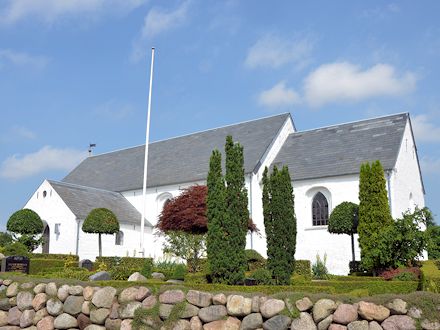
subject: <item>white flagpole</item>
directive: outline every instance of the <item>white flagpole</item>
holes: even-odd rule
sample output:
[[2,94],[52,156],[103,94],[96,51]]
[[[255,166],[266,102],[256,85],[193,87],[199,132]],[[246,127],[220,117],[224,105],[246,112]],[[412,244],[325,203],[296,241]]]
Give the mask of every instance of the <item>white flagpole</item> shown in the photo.
[[141,215],[141,223],[140,246],[140,253],[143,257],[145,256],[144,243],[145,215],[146,213],[146,192],[147,182],[148,160],[149,139],[150,119],[151,104],[152,88],[153,77],[154,57],[154,53],[155,49],[153,46],[152,51],[151,65],[150,74],[150,79],[149,92],[148,105],[147,118],[146,133],[145,152],[144,165],[143,188],[143,205]]

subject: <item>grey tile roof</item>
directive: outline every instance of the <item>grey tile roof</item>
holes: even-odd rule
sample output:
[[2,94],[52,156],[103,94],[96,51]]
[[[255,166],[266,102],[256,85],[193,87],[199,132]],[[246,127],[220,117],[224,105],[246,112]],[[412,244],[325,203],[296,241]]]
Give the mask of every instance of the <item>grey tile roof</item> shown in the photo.
[[[209,166],[209,160],[212,150],[216,148],[223,152],[226,136],[230,135],[244,147],[244,167],[246,173],[251,173],[255,168],[266,151],[287,119],[291,120],[289,113],[274,116],[209,130],[184,136],[151,143],[149,148],[148,183],[149,187],[197,181],[206,179]],[[87,158],[62,180],[65,182],[99,188],[111,191],[124,191],[142,188],[144,156],[144,145],[121,150]]]
[[409,115],[405,113],[350,123],[321,128],[313,130],[293,133],[288,138],[272,164],[279,165],[287,165],[294,180],[299,180],[359,173],[361,162],[380,160],[385,170],[394,168],[401,143],[406,123]]
[[[111,210],[116,216],[121,223],[140,224],[141,215],[133,205],[123,196],[119,193],[88,187],[87,187],[50,180],[48,181],[65,203],[78,219],[85,219],[92,209],[97,208],[106,208]],[[146,221],[146,226],[151,226],[150,223]]]

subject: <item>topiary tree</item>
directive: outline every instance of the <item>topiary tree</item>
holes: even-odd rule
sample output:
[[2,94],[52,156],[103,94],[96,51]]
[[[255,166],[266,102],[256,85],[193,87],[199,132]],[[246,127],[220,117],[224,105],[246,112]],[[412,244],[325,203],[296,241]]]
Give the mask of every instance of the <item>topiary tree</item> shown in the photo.
[[99,238],[99,257],[103,256],[102,255],[102,249],[101,234],[114,234],[119,232],[119,223],[117,218],[113,212],[108,209],[104,208],[95,208],[89,213],[84,222],[82,226],[82,230],[87,233],[97,233]]
[[354,234],[357,233],[358,219],[359,206],[357,204],[350,202],[343,202],[335,207],[331,214],[329,218],[328,225],[328,232],[336,234],[346,234],[351,236],[352,259],[353,263],[355,260]]
[[32,210],[28,209],[23,209],[17,211],[11,215],[7,223],[7,230],[14,233],[13,237],[15,241],[20,242],[26,246],[29,252],[31,252],[37,248],[44,240],[40,237],[36,236],[42,234],[44,225],[40,217],[37,213]]
[[282,285],[289,284],[291,276],[294,270],[294,259],[296,244],[296,219],[294,209],[294,198],[290,175],[286,166],[280,171],[275,166],[272,173],[269,177],[267,167],[263,173],[263,211],[266,234],[267,246],[267,268],[271,273],[275,284]]
[[384,172],[381,164],[378,160],[370,164],[368,163],[362,164],[360,169],[359,192],[359,222],[358,227],[359,239],[359,243],[361,250],[361,263],[363,268],[372,271],[374,275],[377,270],[386,267],[390,262],[391,256],[387,253],[389,244],[388,235],[393,225],[393,221],[389,206]]
[[12,235],[6,232],[0,232],[0,247],[3,247],[12,243],[13,241]]

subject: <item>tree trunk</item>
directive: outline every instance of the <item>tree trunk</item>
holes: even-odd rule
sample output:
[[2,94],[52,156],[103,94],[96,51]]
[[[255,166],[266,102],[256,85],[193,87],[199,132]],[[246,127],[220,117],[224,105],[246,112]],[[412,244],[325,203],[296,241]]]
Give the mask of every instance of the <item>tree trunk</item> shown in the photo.
[[355,261],[355,255],[354,240],[354,235],[355,234],[351,233],[351,237],[352,253],[352,260],[354,264]]
[[101,233],[97,234],[99,235],[99,257],[103,256],[102,255],[102,246],[101,237]]

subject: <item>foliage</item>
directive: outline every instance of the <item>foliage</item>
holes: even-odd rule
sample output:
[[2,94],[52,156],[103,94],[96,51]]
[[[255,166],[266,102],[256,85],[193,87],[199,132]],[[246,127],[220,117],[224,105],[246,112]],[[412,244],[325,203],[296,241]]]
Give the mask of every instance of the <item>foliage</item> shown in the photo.
[[184,275],[186,274],[187,270],[186,266],[183,264],[167,258],[165,258],[154,263],[154,267],[153,268],[155,272],[159,272],[164,274],[166,279],[184,279]]
[[7,245],[12,243],[13,240],[12,235],[7,232],[0,232],[0,247],[3,247]]
[[68,255],[70,256],[66,258],[64,264],[64,268],[74,268],[79,266],[78,262],[73,255]]
[[424,261],[421,268],[422,276],[422,284],[423,290],[429,291],[431,292],[440,293],[440,271],[432,260],[427,260],[429,261]]
[[188,270],[191,272],[196,272],[200,270],[199,268],[200,260],[203,256],[205,252],[206,236],[205,234],[194,234],[183,231],[174,231],[170,230],[162,234],[165,239],[163,245],[163,251],[174,256],[185,260],[188,266]]
[[87,269],[81,268],[66,268],[68,269],[64,269],[61,271],[48,274],[44,275],[48,278],[63,278],[74,279],[82,281],[87,281],[89,277],[91,274]]
[[149,278],[151,277],[153,264],[151,259],[146,259],[143,264],[142,268],[140,271],[140,272],[144,277]]
[[28,249],[25,245],[20,242],[14,242],[0,249],[1,254],[2,253],[6,256],[28,256],[29,254]]
[[255,279],[258,285],[269,285],[273,284],[272,274],[269,269],[264,268],[260,268],[251,273],[251,278]]
[[245,251],[247,263],[247,270],[249,271],[253,271],[257,269],[265,267],[266,263],[266,259],[259,254],[256,250],[248,249],[245,250]]
[[40,217],[37,213],[32,210],[28,209],[23,209],[17,211],[11,215],[7,223],[7,230],[14,233],[13,239],[23,244],[27,247],[28,252],[31,252],[44,242],[42,238],[36,236],[42,233],[44,225]]
[[63,260],[73,258],[76,260],[74,261],[79,261],[79,257],[78,255],[66,254],[54,254],[46,253],[31,253],[29,256],[30,259],[58,259]]
[[105,265],[106,269],[109,269],[114,268],[118,266],[125,267],[131,269],[136,269],[136,271],[140,271],[144,265],[147,262],[151,264],[153,263],[152,258],[148,258],[126,257],[119,257],[113,256],[115,257],[96,257],[96,264],[98,264],[102,263]]
[[[108,267],[106,263],[102,261],[101,262],[97,262],[97,267],[96,271],[99,272],[107,271],[108,269]],[[115,267],[111,269],[117,268]]]
[[63,260],[55,259],[30,259],[29,272],[29,274],[36,274],[47,273],[49,269],[51,272],[55,271],[62,271],[64,268],[64,262]]
[[118,220],[112,211],[108,209],[104,208],[94,208],[88,215],[84,221],[82,226],[82,230],[87,233],[110,234],[114,234],[119,232],[119,224]]
[[415,281],[417,280],[417,276],[413,273],[411,272],[403,272],[399,274],[395,276],[394,276],[392,280],[405,281]]
[[184,280],[185,276],[188,271],[187,272],[187,267],[183,264],[177,264],[174,270],[172,276],[171,274],[171,279],[182,280]]
[[225,150],[226,156],[226,163],[225,179],[222,175],[221,155],[218,150],[213,150],[210,160],[210,167],[207,180],[208,189],[207,206],[208,229],[207,244],[207,252],[211,274],[213,281],[230,284],[238,283],[244,281],[244,272],[246,268],[246,257],[245,253],[246,235],[249,219],[247,204],[247,191],[244,184],[243,149],[241,145],[233,142],[232,137],[228,136],[226,140]]
[[127,280],[130,275],[139,270],[137,269],[131,269],[124,266],[117,266],[115,267],[110,269],[110,272],[109,270],[112,279],[115,280]]
[[428,241],[427,245],[428,259],[434,260],[436,259],[440,259],[440,226],[435,223],[433,215],[429,208],[424,207],[421,211],[425,220],[426,226],[426,233]]
[[358,215],[359,207],[357,204],[350,202],[343,202],[335,207],[331,214],[329,218],[328,225],[328,230],[330,233],[341,234],[346,234],[351,236],[352,261],[355,261],[354,234],[357,233],[358,219]]
[[290,175],[287,167],[283,167],[281,171],[274,167],[272,174],[268,176],[268,169],[266,168],[263,174],[263,211],[267,245],[267,253],[268,257],[267,264],[267,268],[271,272],[274,279],[274,283],[278,285],[290,284],[290,278],[294,269],[294,257],[296,246],[296,219],[294,209],[294,198]]
[[182,231],[191,233],[201,234],[207,232],[206,205],[207,187],[202,185],[195,185],[186,189],[178,196],[170,200],[165,204],[158,221],[157,228],[163,232],[174,231]]
[[404,213],[402,218],[396,220],[392,225],[387,227],[383,232],[383,236],[387,244],[387,248],[385,251],[388,257],[388,261],[384,266],[396,268],[400,266],[412,266],[418,258],[423,257],[423,251],[426,249],[428,242],[426,233],[420,229],[425,225],[424,211],[417,208],[413,213],[407,212]]
[[363,271],[363,269],[360,261],[350,261],[349,264],[349,270],[350,274],[358,273],[362,273]]
[[322,280],[324,279],[328,279],[329,276],[327,267],[326,266],[327,257],[326,253],[321,261],[321,258],[318,253],[316,256],[316,260],[313,264],[312,266],[312,270],[313,278]]
[[206,274],[204,273],[186,273],[184,279],[185,284],[206,284],[208,283]]
[[360,169],[359,188],[359,222],[358,227],[359,239],[359,243],[361,250],[361,262],[364,269],[376,271],[378,269],[386,267],[390,261],[388,251],[388,244],[386,235],[393,223],[388,202],[384,172],[381,164],[378,160],[371,164],[367,163],[362,164]]
[[310,260],[296,260],[295,263],[295,269],[294,273],[297,275],[299,275],[303,276],[307,278],[311,278],[312,275],[311,270],[311,265]]
[[391,269],[393,268],[380,272],[379,276],[385,279],[386,280],[395,280],[401,278],[405,278],[406,276],[400,274],[408,273],[412,273],[413,280],[417,280],[420,276],[421,272],[419,268],[415,267],[399,267],[401,268]]
[[90,233],[98,233],[99,249],[99,256],[102,256],[102,251],[101,234],[114,234],[119,232],[119,223],[117,218],[115,214],[111,210],[104,208],[95,208],[89,213],[83,223],[82,228],[83,232]]
[[41,234],[44,226],[42,221],[40,217],[37,213],[32,210],[28,209],[21,209],[12,214],[9,219],[7,223],[7,230],[17,234],[26,235],[34,235]]

